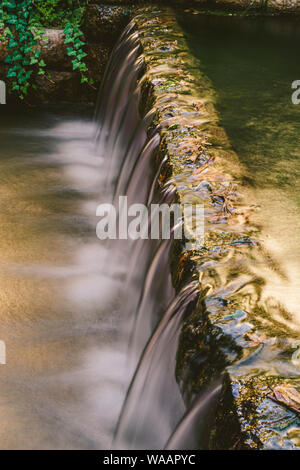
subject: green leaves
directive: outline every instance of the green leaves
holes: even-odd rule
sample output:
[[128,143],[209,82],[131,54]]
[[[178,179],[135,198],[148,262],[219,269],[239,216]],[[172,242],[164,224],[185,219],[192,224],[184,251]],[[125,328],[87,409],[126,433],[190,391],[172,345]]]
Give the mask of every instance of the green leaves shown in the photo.
[[33,4],[33,0],[29,0],[17,1],[10,0],[3,2],[3,7],[6,8],[6,15],[4,16],[5,36],[9,39],[8,44],[9,53],[5,62],[11,65],[6,76],[13,79],[12,86],[12,90],[17,91],[21,100],[26,95],[30,86],[29,80],[33,72],[32,67],[37,59],[35,55],[30,56],[36,43],[28,25],[28,19]]
[[17,75],[16,71],[11,68],[10,68],[7,74],[8,79],[9,78],[17,76]]
[[19,46],[18,45],[17,40],[16,42],[14,38],[13,38],[9,40],[9,48],[12,49],[15,47]]
[[81,75],[81,83],[91,83],[85,73],[88,69],[83,59],[88,55],[83,51],[82,47],[85,43],[80,39],[83,35],[77,23],[71,24],[72,23],[67,23],[64,29],[65,39],[64,43],[70,46],[67,49],[68,56],[72,58],[72,62],[73,70],[78,70]]
[[4,6],[7,8],[12,9],[16,7],[16,2],[13,0],[9,0],[11,1],[6,1],[4,2]]
[[0,40],[7,41],[8,52],[5,62],[10,65],[7,76],[11,81],[11,89],[18,94],[20,99],[24,99],[30,88],[37,89],[32,76],[46,76],[50,81],[49,74],[46,74],[46,63],[40,56],[41,50],[37,48],[38,41],[41,47],[46,47],[47,39],[44,28],[49,26],[64,27],[65,41],[68,55],[72,58],[72,66],[80,75],[82,84],[87,83],[92,84],[92,80],[87,77],[88,69],[83,59],[88,55],[83,51],[84,42],[80,24],[85,6],[81,6],[77,0],[68,0],[68,6],[61,0],[0,0],[0,29],[4,32],[0,33]]

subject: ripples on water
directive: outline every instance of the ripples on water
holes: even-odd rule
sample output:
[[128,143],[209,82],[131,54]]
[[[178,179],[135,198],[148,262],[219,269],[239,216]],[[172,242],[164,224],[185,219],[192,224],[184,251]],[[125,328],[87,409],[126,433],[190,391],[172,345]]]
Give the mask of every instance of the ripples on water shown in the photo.
[[[299,79],[300,69],[297,57],[300,43],[299,17],[233,17],[196,15],[181,12],[178,18],[183,27],[192,53],[196,58],[193,68],[194,75],[201,79],[203,73],[208,76],[214,89],[214,99],[220,118],[220,123],[225,129],[233,149],[237,154],[244,170],[243,188],[247,203],[260,207],[253,214],[252,221],[261,231],[256,235],[263,244],[265,250],[264,255],[251,264],[251,271],[261,284],[257,307],[263,309],[286,328],[299,332],[300,324],[299,304],[300,300],[300,160],[300,106],[292,103],[292,81]],[[219,266],[218,271],[220,275],[225,269]]]

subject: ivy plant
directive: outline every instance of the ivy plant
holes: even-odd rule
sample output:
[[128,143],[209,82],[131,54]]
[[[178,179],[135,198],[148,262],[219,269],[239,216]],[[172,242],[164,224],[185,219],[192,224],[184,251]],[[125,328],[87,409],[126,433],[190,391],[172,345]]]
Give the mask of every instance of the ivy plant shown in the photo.
[[33,72],[30,55],[34,56],[38,62],[39,51],[34,51],[34,47],[36,42],[28,26],[29,15],[32,7],[33,0],[25,0],[21,1],[9,0],[3,0],[3,9],[5,13],[4,20],[4,33],[8,42],[8,48],[9,52],[5,61],[9,66],[7,77],[12,79],[12,90],[17,92],[22,100],[27,93],[30,86],[30,78]]
[[83,34],[80,28],[86,1],[82,2],[71,0],[2,0],[0,8],[0,40],[6,40],[8,45],[8,54],[5,62],[10,65],[7,75],[12,81],[12,90],[18,93],[20,99],[24,99],[30,87],[36,88],[33,78],[34,75],[45,75],[46,62],[40,57],[41,51],[40,47],[43,38],[45,39],[45,27],[59,27],[64,29],[65,39],[68,54],[72,60],[73,70],[77,70],[81,78],[81,83],[93,84],[92,80],[88,76],[88,69],[84,60],[87,55],[83,49],[84,45]]
[[68,55],[72,58],[73,70],[78,70],[81,75],[81,83],[89,82],[88,83],[92,84],[92,80],[88,78],[87,73],[88,69],[83,59],[88,55],[83,51],[84,42],[82,40],[82,33],[78,25],[76,24],[73,25],[69,23],[67,23],[64,29],[64,33],[66,38],[64,42],[67,46]]

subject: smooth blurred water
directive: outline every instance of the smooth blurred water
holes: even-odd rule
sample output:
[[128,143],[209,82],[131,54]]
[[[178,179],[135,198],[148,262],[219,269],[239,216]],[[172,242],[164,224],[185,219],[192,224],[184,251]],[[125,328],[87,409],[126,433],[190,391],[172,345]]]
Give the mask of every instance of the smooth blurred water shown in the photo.
[[[128,203],[167,200],[173,193],[169,184],[161,194],[156,189],[159,173],[152,168],[153,157],[160,143],[159,133],[154,132],[148,138],[147,129],[153,118],[153,111],[143,118],[139,115],[139,97],[143,79],[139,46],[136,33],[132,32],[133,24],[129,24],[117,44],[109,62],[95,111],[81,107],[46,106],[39,108],[1,108],[0,122],[1,160],[0,192],[2,197],[0,238],[1,274],[0,339],[6,342],[8,364],[2,367],[0,381],[0,448],[7,449],[106,449],[111,447],[114,433],[130,381],[145,345],[174,295],[169,270],[169,244],[158,250],[159,240],[133,239],[99,240],[96,235],[97,222],[96,211],[99,204],[113,202],[118,210],[118,196],[128,195]],[[163,425],[173,413],[173,407],[161,410]],[[166,441],[158,432],[160,448]],[[175,381],[175,365],[169,376]],[[143,299],[142,310],[138,309]]]
[[96,238],[96,208],[102,198],[107,163],[95,153],[94,128],[91,109],[48,107],[31,109],[0,107],[0,261],[1,265],[0,284],[0,338],[6,342],[7,364],[0,367],[0,449],[80,449],[109,448],[113,430],[125,393],[124,375],[127,346],[120,337],[118,305],[122,260],[108,272],[106,246]]

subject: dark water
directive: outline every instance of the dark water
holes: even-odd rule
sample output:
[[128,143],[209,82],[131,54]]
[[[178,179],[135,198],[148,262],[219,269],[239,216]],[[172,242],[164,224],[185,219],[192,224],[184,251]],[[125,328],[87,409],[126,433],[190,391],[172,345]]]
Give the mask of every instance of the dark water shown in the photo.
[[207,16],[180,12],[178,19],[183,28],[191,51],[195,58],[193,74],[201,80],[202,73],[208,77],[212,85],[214,100],[219,116],[220,124],[224,127],[233,149],[237,154],[244,168],[244,183],[250,202],[259,205],[260,209],[254,217],[260,227],[265,246],[271,251],[285,273],[286,281],[271,280],[268,289],[268,294],[275,295],[283,305],[299,319],[298,313],[300,277],[300,106],[292,103],[292,82],[300,79],[300,64],[298,59],[300,43],[300,18]]
[[252,184],[261,188],[275,185],[281,188],[294,186],[297,202],[300,203],[300,139],[300,106],[293,105],[291,99],[292,92],[291,83],[300,78],[300,65],[297,59],[300,42],[300,20],[272,18],[241,18],[186,15],[181,22],[187,31],[187,38],[192,52],[201,62],[201,69],[208,75],[216,92],[216,104],[219,112],[221,125],[225,127],[233,148],[237,152],[242,163],[247,167]]

